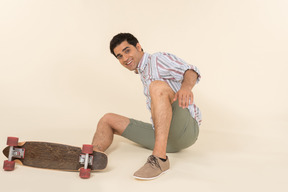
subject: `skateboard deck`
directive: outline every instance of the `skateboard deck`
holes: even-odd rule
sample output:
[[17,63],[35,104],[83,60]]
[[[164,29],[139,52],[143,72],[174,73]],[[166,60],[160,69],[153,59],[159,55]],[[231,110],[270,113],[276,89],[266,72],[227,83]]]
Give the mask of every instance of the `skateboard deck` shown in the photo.
[[[31,167],[49,169],[59,170],[66,171],[80,171],[81,167],[83,167],[83,163],[81,163],[81,155],[83,157],[82,151],[80,147],[76,147],[67,145],[45,142],[25,141],[27,142],[22,142],[18,143],[18,146],[14,146],[15,149],[19,149],[20,152],[15,152],[23,155],[21,157],[13,156],[12,161],[14,161],[18,164]],[[98,171],[102,170],[106,168],[108,159],[106,153],[93,151],[89,156],[89,161],[88,168],[92,171]],[[3,150],[3,154],[8,158],[9,154],[9,146]]]

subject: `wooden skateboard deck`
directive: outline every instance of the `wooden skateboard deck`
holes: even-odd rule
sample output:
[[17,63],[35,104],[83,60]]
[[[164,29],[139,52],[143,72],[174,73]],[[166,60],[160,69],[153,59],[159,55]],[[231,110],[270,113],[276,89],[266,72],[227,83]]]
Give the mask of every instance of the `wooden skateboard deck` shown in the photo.
[[[14,148],[24,149],[24,158],[19,158],[15,157],[11,158],[17,163],[22,165],[27,166],[38,168],[51,169],[66,171],[79,171],[82,166],[84,165],[79,162],[80,154],[81,156],[82,152],[81,148],[72,146],[54,143],[44,142],[37,142],[28,141],[24,142],[20,142],[17,147],[16,145]],[[105,169],[107,165],[107,156],[105,153],[93,151],[93,153],[89,156],[92,162],[92,165],[89,164],[88,167],[92,171],[97,171]],[[7,157],[9,156],[9,146],[3,150],[3,154]]]

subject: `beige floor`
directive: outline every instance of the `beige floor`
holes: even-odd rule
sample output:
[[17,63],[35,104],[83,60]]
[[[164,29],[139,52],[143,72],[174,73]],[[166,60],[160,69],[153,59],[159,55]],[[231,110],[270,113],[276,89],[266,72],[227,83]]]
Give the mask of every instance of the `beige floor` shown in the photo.
[[[106,191],[157,191],[161,190],[174,191],[181,189],[189,189],[189,191],[207,192],[212,191],[268,191],[287,191],[288,165],[288,152],[287,148],[288,144],[287,138],[288,132],[287,128],[288,122],[284,121],[275,123],[263,123],[256,122],[242,123],[236,124],[232,127],[224,127],[220,125],[212,127],[205,127],[205,123],[201,128],[201,134],[197,143],[188,149],[176,154],[169,154],[171,161],[171,170],[158,179],[151,181],[138,181],[133,179],[132,175],[135,170],[142,165],[151,152],[136,145],[120,137],[115,137],[115,141],[111,147],[107,152],[109,156],[109,165],[105,171],[97,173],[93,173],[91,178],[87,180],[80,179],[77,173],[46,170],[19,166],[12,172],[6,172],[1,169],[0,178],[2,187],[1,191],[10,191],[14,192],[19,191],[26,192],[47,191],[68,191],[74,192],[82,190],[94,190],[99,192]],[[85,140],[92,134],[93,130],[85,130],[81,133],[71,130],[68,135],[64,130],[50,130],[42,131],[40,135],[35,129],[28,133],[24,130],[20,131],[6,130],[1,129],[0,148],[5,147],[6,135],[13,134],[23,140],[48,140],[54,142],[58,142],[81,146],[80,142]],[[1,162],[5,159],[1,154]]]

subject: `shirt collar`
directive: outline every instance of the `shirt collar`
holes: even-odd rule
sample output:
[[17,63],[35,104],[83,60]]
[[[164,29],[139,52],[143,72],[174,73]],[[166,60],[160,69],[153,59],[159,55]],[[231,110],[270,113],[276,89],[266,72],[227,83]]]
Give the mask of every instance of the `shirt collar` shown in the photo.
[[147,66],[150,54],[146,53],[145,52],[142,58],[139,63],[137,68],[138,72],[141,72],[139,73],[143,72],[143,71],[145,68]]

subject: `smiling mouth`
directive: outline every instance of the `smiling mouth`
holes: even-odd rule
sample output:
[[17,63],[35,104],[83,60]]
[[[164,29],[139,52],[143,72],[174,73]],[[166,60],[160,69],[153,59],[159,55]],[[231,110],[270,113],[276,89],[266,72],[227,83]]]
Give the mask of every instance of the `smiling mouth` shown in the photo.
[[133,60],[130,60],[130,61],[126,63],[126,65],[130,65],[131,64]]

